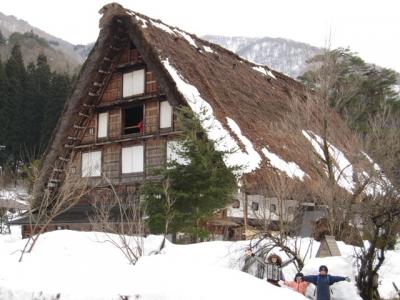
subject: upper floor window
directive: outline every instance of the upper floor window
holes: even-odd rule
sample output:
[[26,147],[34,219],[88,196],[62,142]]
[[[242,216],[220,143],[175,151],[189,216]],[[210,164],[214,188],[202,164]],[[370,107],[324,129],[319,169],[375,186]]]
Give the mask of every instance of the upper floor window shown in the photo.
[[144,94],[145,90],[145,70],[143,69],[139,69],[141,70],[138,70],[123,74],[123,97],[128,97],[136,95]]
[[168,128],[172,127],[172,107],[169,103],[168,101],[164,101],[160,102],[160,128]]
[[143,145],[138,145],[136,146],[126,147],[122,148],[122,173],[126,174],[127,173],[132,173],[143,172],[144,170],[144,149]]
[[99,113],[98,116],[98,138],[103,138],[108,136],[108,112],[103,112],[105,113]]
[[270,207],[270,212],[275,213],[276,213],[277,209],[276,205],[275,204],[271,204]]
[[94,152],[90,152],[82,153],[82,177],[93,177],[100,176],[101,174],[101,151],[92,151]]
[[132,107],[128,108],[123,111],[123,121],[124,119],[123,128],[123,134],[144,133],[144,106],[142,105]]

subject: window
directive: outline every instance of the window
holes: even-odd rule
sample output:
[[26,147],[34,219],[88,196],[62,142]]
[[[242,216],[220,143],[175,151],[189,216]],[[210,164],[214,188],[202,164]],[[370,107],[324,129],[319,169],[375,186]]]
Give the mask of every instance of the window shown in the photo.
[[251,205],[252,210],[257,211],[259,208],[259,203],[254,201],[253,201]]
[[163,101],[161,102],[160,103],[160,128],[168,128],[172,127],[172,108],[168,101]]
[[139,105],[141,106],[137,106],[129,108],[124,110],[124,119],[123,130],[123,134],[128,134],[139,133],[143,134],[144,132],[143,108],[143,105]]
[[175,161],[179,164],[185,165],[189,164],[189,161],[185,158],[180,155],[179,152],[182,151],[182,145],[177,141],[168,141],[167,144],[167,163],[169,163]]
[[232,208],[236,208],[236,209],[240,208],[240,202],[237,198],[232,204]]
[[293,206],[289,206],[287,210],[288,210],[288,214],[293,215],[294,213],[294,207]]
[[144,170],[144,147],[141,145],[137,145],[139,146],[135,146],[122,148],[122,173],[130,173],[143,172]]
[[93,177],[100,176],[101,174],[101,151],[96,151],[92,152],[82,153],[82,177]]
[[107,137],[108,133],[108,112],[103,112],[105,113],[99,113],[98,116],[98,138],[102,138]]
[[144,93],[145,85],[145,69],[140,69],[142,70],[138,70],[131,72],[123,74],[123,97],[127,97],[137,95],[143,94]]
[[270,207],[270,212],[275,213],[276,211],[276,205],[275,204],[271,204]]

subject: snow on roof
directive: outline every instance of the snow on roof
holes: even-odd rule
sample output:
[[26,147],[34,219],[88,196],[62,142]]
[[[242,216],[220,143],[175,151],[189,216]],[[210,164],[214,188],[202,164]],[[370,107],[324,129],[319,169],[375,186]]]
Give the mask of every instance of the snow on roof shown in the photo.
[[297,177],[302,180],[307,174],[294,162],[287,162],[279,157],[279,156],[271,152],[266,148],[263,148],[262,151],[264,154],[269,160],[271,165],[276,168],[282,171],[292,178]]
[[220,121],[214,116],[212,107],[207,101],[202,98],[196,87],[186,82],[170,63],[168,59],[162,61],[165,67],[174,80],[180,93],[181,93],[201,123],[203,128],[207,133],[208,137],[215,142],[216,149],[226,153],[224,157],[224,162],[229,166],[235,166],[239,165],[244,167],[244,169],[240,170],[238,174],[250,172],[259,166],[260,155],[255,151],[253,146],[249,140],[241,134],[240,129],[232,119],[228,119],[228,123],[238,137],[244,144],[248,153],[242,152],[236,141],[224,127]]
[[214,50],[210,49],[212,48],[208,46],[203,46],[204,51],[211,53],[214,53]]
[[362,171],[362,175],[358,175],[364,178],[361,179],[369,179],[370,181],[365,188],[366,193],[370,195],[380,194],[384,193],[387,187],[392,187],[392,183],[391,182],[386,176],[383,172],[379,165],[375,162],[373,160],[368,154],[363,151],[360,152],[367,158],[367,160],[370,162],[374,169],[377,176],[373,176],[373,178],[371,178],[371,174],[370,174],[366,171]]
[[253,69],[265,75],[265,76],[269,76],[275,79],[276,79],[276,78],[270,70],[269,70],[264,66],[257,65],[259,66],[254,66]]
[[[334,162],[333,168],[335,179],[338,185],[347,190],[348,192],[353,193],[355,187],[355,183],[353,179],[353,168],[352,164],[346,157],[343,152],[333,145],[328,142],[328,150],[330,155]],[[306,131],[302,130],[303,135],[307,138],[312,145],[314,149],[318,154],[322,158],[324,158],[323,145],[323,140],[321,137],[310,130]]]

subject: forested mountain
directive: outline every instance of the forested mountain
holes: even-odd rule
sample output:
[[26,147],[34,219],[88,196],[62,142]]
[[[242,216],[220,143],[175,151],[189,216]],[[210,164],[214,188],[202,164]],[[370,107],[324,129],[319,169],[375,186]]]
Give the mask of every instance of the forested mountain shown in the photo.
[[72,74],[77,71],[85,59],[93,44],[85,45],[74,45],[61,39],[51,35],[42,30],[31,25],[25,21],[12,16],[8,16],[0,12],[0,30],[3,36],[9,42],[3,43],[0,47],[0,54],[3,60],[8,59],[15,42],[19,41],[25,64],[27,65],[32,62],[35,62],[38,55],[42,53],[48,58],[48,62],[52,70],[60,72],[65,72]]
[[266,37],[260,38],[238,37],[219,36],[211,35],[207,35],[203,37],[211,42],[216,43],[228,49],[249,60],[259,64],[267,65],[273,69],[281,72],[295,78],[302,74],[306,71],[307,67],[306,61],[315,55],[322,52],[322,49],[312,46],[308,44],[281,38],[274,38]]
[[10,56],[6,61],[0,62],[0,143],[1,147],[0,156],[0,165],[9,167],[15,170],[17,166],[28,161],[39,158],[46,146],[58,119],[59,115],[71,89],[72,79],[68,74],[51,71],[46,56],[41,53],[37,58],[35,63],[29,63],[26,68],[20,46],[17,41],[12,48]]

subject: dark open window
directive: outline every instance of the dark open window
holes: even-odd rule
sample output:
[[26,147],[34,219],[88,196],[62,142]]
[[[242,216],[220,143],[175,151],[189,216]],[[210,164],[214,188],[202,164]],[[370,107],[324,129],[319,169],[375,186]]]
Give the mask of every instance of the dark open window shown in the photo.
[[257,211],[259,208],[259,203],[258,202],[254,202],[254,200],[251,204],[251,206],[252,210],[253,210]]
[[139,105],[141,106],[137,106],[125,109],[124,113],[123,134],[131,134],[138,133],[143,134],[144,132],[144,126],[143,109],[143,105]]

